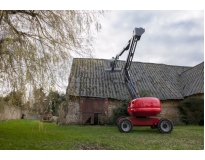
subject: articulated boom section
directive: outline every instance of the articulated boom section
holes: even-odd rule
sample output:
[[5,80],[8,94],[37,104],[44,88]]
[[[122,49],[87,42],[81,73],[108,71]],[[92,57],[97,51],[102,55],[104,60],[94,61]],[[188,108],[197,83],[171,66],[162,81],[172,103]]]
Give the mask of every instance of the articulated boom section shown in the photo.
[[129,52],[126,63],[124,69],[125,79],[125,83],[128,90],[132,98],[132,99],[140,97],[139,94],[136,93],[136,91],[137,91],[132,82],[129,72],[131,64],[134,54],[138,39],[137,36],[133,36],[133,38],[132,38],[130,47]]
[[125,83],[128,90],[132,98],[132,99],[137,98],[138,98],[141,96],[137,93],[136,92],[137,90],[136,89],[132,82],[132,80],[131,80],[129,72],[130,68],[134,55],[137,44],[137,41],[139,41],[141,37],[141,35],[146,31],[142,28],[135,28],[133,32],[133,36],[130,42],[129,53],[127,57],[127,59],[124,69],[125,79]]
[[137,41],[139,41],[141,37],[141,36],[145,31],[145,29],[141,28],[135,28],[133,32],[133,36],[132,37],[128,42],[127,44],[123,49],[115,58],[113,57],[110,61],[110,68],[104,70],[107,72],[118,72],[122,70],[120,68],[116,68],[116,65],[117,61],[119,58],[124,52],[124,51],[129,50],[129,51],[125,65],[124,70],[124,76],[125,76],[124,80],[127,88],[129,92],[129,93],[134,100],[134,98],[138,98],[140,97],[138,93],[135,92],[137,91],[131,80],[129,72],[130,68],[133,58],[137,44]]

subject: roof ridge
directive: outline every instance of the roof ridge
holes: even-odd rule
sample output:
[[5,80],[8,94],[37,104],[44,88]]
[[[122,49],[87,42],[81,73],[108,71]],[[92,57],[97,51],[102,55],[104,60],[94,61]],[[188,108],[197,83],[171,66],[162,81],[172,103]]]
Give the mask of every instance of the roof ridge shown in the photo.
[[[146,62],[135,61],[131,61],[134,63],[139,63],[148,64],[161,65],[169,66],[176,67],[188,67],[192,68],[194,66],[184,66],[176,65],[172,65],[161,63]],[[111,59],[106,59],[92,58],[72,58],[75,59],[85,59],[89,60],[87,59],[100,60],[109,60]],[[117,60],[120,61],[124,62],[127,60]]]

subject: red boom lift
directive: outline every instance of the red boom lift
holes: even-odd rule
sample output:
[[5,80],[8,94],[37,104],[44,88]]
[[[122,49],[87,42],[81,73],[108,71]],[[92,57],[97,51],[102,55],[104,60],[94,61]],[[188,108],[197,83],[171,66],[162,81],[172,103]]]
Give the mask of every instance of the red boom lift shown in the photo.
[[130,116],[129,117],[125,117],[123,116],[118,118],[117,122],[117,126],[120,132],[124,132],[126,133],[131,131],[133,126],[149,126],[152,128],[158,128],[159,132],[162,133],[170,133],[173,129],[173,125],[171,121],[167,119],[161,117],[157,117],[157,116],[162,110],[160,101],[158,98],[150,97],[141,97],[133,84],[131,79],[130,76],[129,71],[132,61],[137,43],[140,40],[141,36],[145,31],[145,29],[141,28],[135,28],[133,32],[133,36],[132,37],[128,42],[128,43],[123,49],[115,58],[113,57],[110,61],[110,67],[104,71],[108,72],[120,72],[121,70],[120,68],[116,68],[116,64],[119,57],[120,56],[125,52],[123,51],[129,50],[129,51],[126,62],[124,68],[124,80],[127,88],[132,98],[133,99],[129,102],[127,110]]

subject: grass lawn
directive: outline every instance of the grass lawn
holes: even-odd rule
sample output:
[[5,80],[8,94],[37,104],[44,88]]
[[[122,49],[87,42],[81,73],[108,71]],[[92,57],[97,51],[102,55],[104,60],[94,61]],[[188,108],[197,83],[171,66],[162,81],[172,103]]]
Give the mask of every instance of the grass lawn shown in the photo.
[[36,120],[12,120],[8,121],[0,121],[0,150],[204,150],[204,126],[175,126],[171,134],[163,134],[159,133],[157,129],[152,129],[149,127],[133,127],[132,132],[128,133],[120,133],[116,126],[93,126],[67,125],[59,126],[54,123],[43,123]]

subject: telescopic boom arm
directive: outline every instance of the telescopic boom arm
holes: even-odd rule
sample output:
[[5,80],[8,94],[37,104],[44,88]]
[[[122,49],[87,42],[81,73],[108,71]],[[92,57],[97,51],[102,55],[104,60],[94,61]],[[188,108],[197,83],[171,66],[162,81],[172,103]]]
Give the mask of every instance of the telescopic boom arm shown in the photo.
[[115,58],[113,57],[110,61],[110,65],[111,69],[107,69],[106,71],[111,71],[109,72],[115,71],[119,71],[122,69],[116,68],[115,69],[117,61],[119,58],[124,52],[124,51],[129,50],[129,51],[125,65],[124,70],[124,78],[126,86],[130,94],[133,99],[138,98],[141,96],[135,91],[137,91],[135,87],[132,82],[131,78],[130,77],[129,71],[132,61],[134,54],[136,48],[137,42],[138,41],[140,40],[141,36],[145,31],[145,29],[141,28],[135,28],[133,31],[133,35],[131,39],[128,42],[128,43],[123,49]]

